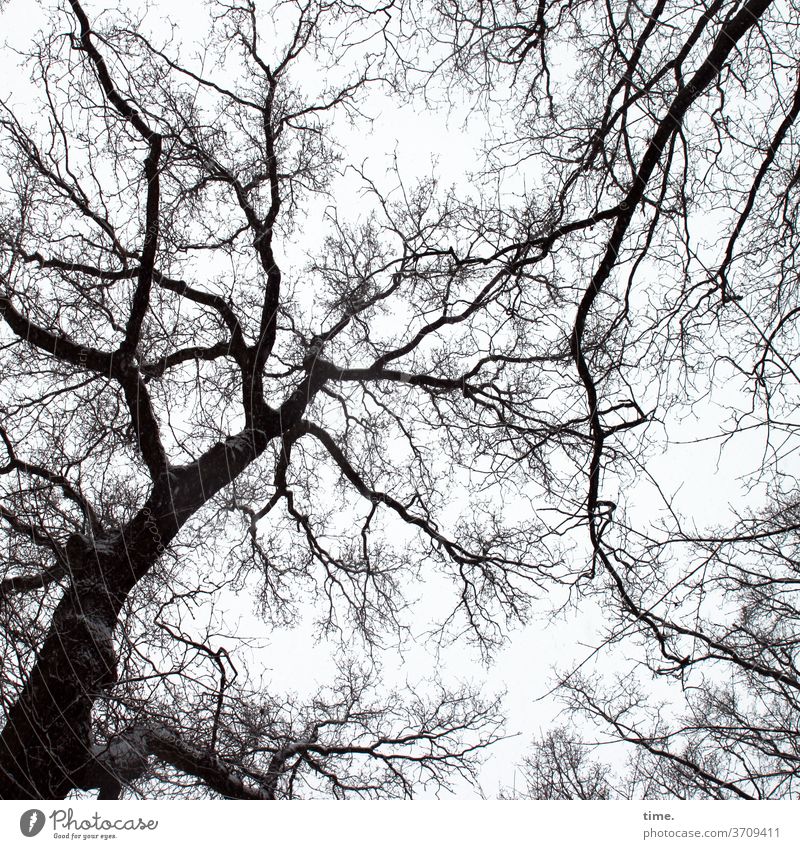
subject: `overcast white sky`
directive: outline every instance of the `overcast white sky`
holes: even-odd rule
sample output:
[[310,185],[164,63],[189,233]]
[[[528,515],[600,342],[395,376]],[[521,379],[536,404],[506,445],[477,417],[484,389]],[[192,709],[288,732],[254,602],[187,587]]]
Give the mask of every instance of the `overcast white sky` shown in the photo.
[[[604,622],[595,602],[587,599],[563,620],[552,616],[553,608],[564,602],[566,591],[556,591],[542,599],[531,625],[512,634],[510,643],[489,670],[482,666],[477,652],[463,643],[443,648],[441,660],[437,660],[431,647],[418,643],[405,647],[404,656],[389,650],[382,659],[389,680],[399,682],[428,676],[438,667],[447,677],[485,681],[486,690],[507,689],[508,733],[520,735],[497,746],[484,773],[484,790],[490,795],[514,781],[514,766],[527,747],[532,734],[556,720],[557,704],[545,696],[553,682],[551,668],[555,662],[562,670],[574,667],[593,652]],[[462,113],[422,112],[412,105],[401,108],[385,97],[370,104],[376,119],[371,129],[341,127],[341,140],[352,162],[366,162],[367,170],[381,180],[396,151],[400,171],[409,181],[429,173],[434,166],[443,184],[462,184],[464,174],[481,168],[483,127],[477,115],[465,130]],[[654,457],[648,467],[668,493],[674,493],[682,511],[704,523],[724,519],[731,503],[742,497],[741,463],[723,461],[718,465],[717,445],[712,441],[673,447],[667,455]],[[250,598],[238,598],[239,609],[231,613],[241,618],[241,634],[262,636],[269,644],[267,665],[276,689],[294,689],[302,694],[329,680],[332,668],[326,647],[316,643],[308,621],[290,630],[265,631],[254,615]],[[37,28],[41,5],[25,0],[10,0],[2,16],[5,38],[11,46],[24,46]],[[179,23],[178,33],[186,45],[206,33],[196,3],[158,0],[149,19],[153,23],[162,13]],[[713,397],[696,410],[697,419],[672,424],[672,437],[675,442],[713,434],[716,411]],[[0,89],[16,104],[25,102],[27,85],[17,71],[13,52],[4,49],[0,58]],[[352,178],[346,179],[333,192],[341,219],[359,213],[359,198]],[[662,508],[644,477],[630,501],[643,518]],[[744,436],[727,447],[726,457],[759,456],[759,435]],[[297,245],[284,245],[288,275],[304,264]],[[413,626],[419,633],[425,629],[427,608],[437,608],[436,599],[426,598]],[[144,4],[130,1],[124,5],[137,10]],[[94,13],[100,4],[86,3]]]

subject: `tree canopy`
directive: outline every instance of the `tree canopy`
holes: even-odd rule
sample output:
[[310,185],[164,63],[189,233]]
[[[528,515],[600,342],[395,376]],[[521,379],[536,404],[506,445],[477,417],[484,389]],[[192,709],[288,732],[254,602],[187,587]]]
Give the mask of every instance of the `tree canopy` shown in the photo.
[[[800,10],[792,1],[467,0],[359,2],[311,0],[212,0],[203,37],[184,38],[166,3],[117,9],[71,0],[55,3],[22,54],[34,95],[6,93],[0,113],[0,358],[0,628],[4,722],[0,737],[0,798],[61,798],[70,793],[270,799],[319,795],[403,797],[478,780],[481,759],[503,735],[501,698],[441,679],[395,691],[379,683],[382,647],[415,642],[414,609],[435,610],[429,639],[467,644],[486,661],[549,601],[603,610],[604,632],[580,664],[556,669],[554,688],[583,737],[555,728],[535,744],[522,772],[536,798],[771,798],[797,795],[800,758],[797,427],[798,218],[800,77],[796,53]],[[236,631],[224,609],[241,602],[274,628],[313,610],[320,642],[341,646],[338,677],[309,701],[270,688],[269,650]],[[399,114],[461,122],[464,148],[481,142],[479,167],[453,184],[376,165],[374,143]],[[610,739],[631,754],[618,776],[588,750]]]

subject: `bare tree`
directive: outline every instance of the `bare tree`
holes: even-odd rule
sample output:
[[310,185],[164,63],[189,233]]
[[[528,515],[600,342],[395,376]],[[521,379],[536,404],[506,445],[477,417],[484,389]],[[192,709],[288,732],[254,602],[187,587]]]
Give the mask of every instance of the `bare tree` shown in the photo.
[[[796,3],[657,2],[646,4],[455,2],[441,4],[430,30],[445,48],[439,67],[430,66],[420,85],[433,93],[441,70],[481,92],[475,106],[492,111],[500,100],[515,105],[490,151],[497,174],[530,174],[531,186],[516,211],[547,208],[554,222],[540,239],[521,239],[525,267],[566,299],[570,354],[589,417],[582,493],[565,512],[587,528],[590,545],[584,592],[601,600],[608,621],[605,648],[623,645],[641,661],[613,683],[601,672],[589,673],[583,663],[560,671],[560,691],[573,716],[590,716],[607,739],[633,745],[635,766],[621,795],[728,798],[790,797],[798,794],[798,653],[800,629],[797,545],[797,263],[799,70],[794,46],[799,13]],[[709,490],[699,512],[686,513],[674,481],[663,486],[653,472],[658,451],[676,457],[681,440],[708,446],[723,469],[733,467],[750,494],[743,507],[724,504],[734,493]],[[654,694],[654,682],[674,684],[668,710]],[[576,773],[567,746],[558,780],[568,782]],[[538,745],[532,762],[550,764],[553,749]],[[660,515],[638,509],[637,497],[656,504]],[[531,793],[546,795],[536,768]]]
[[[476,777],[477,756],[499,736],[498,704],[463,689],[378,696],[370,670],[344,660],[339,681],[308,705],[271,692],[240,662],[214,612],[233,591],[257,599],[268,622],[289,620],[306,599],[315,602],[325,632],[377,648],[389,633],[403,639],[409,583],[431,587],[435,570],[456,590],[440,616],[440,633],[474,641],[488,656],[538,597],[565,583],[578,603],[603,603],[608,646],[635,645],[648,671],[679,685],[687,716],[660,714],[630,676],[606,694],[571,669],[560,678],[568,704],[641,753],[644,794],[765,796],[795,793],[797,708],[796,481],[786,464],[794,441],[797,193],[797,7],[781,2],[596,2],[281,3],[264,10],[251,1],[213,4],[209,42],[193,55],[123,15],[97,17],[73,0],[58,8],[27,57],[41,97],[33,114],[7,102],[2,115],[6,172],[2,215],[3,417],[2,516],[6,550],[2,583],[4,729],[0,738],[0,797],[60,797],[74,789],[265,798],[310,794],[411,795],[418,786]],[[484,174],[462,191],[375,177],[334,140],[342,119],[367,126],[370,93],[379,90],[426,108],[471,101],[489,136]],[[716,403],[731,411],[712,420],[720,445],[757,431],[764,447],[752,476],[755,508],[728,529],[698,530],[653,478],[661,513],[645,515],[635,505],[659,449],[673,446],[685,410],[707,415]],[[536,795],[607,796],[606,772],[583,761],[574,741],[554,735],[531,763]],[[364,186],[364,216],[337,211],[334,178],[349,168]],[[313,208],[327,198],[326,237],[315,251]],[[565,762],[564,787],[542,785],[542,764]],[[306,265],[282,260],[281,251],[306,251]],[[190,621],[199,605],[209,614],[205,632]]]
[[600,762],[592,759],[588,748],[569,734],[565,728],[554,728],[535,742],[529,755],[524,759],[521,770],[522,787],[514,787],[503,796],[513,799],[523,798],[537,800],[602,800],[613,798],[609,777],[610,769]]
[[[338,110],[357,117],[363,90],[379,78],[387,10],[315,2],[279,5],[265,19],[251,2],[214,6],[207,54],[184,59],[146,36],[142,22],[120,18],[99,25],[77,0],[60,7],[28,57],[42,100],[27,121],[6,103],[2,116],[7,174],[2,228],[4,348],[2,515],[6,545],[2,585],[4,726],[0,748],[0,797],[55,797],[98,786],[109,797],[137,780],[161,791],[200,784],[229,797],[262,798],[328,791],[336,795],[410,795],[418,786],[440,786],[453,774],[472,780],[480,751],[499,736],[497,704],[463,690],[376,696],[374,674],[345,662],[339,683],[308,706],[266,691],[227,651],[236,634],[191,626],[192,610],[233,589],[254,595],[271,616],[290,618],[296,598],[315,594],[327,608],[322,621],[329,630],[357,629],[369,646],[397,622],[400,578],[422,558],[452,565],[468,615],[490,622],[489,601],[514,608],[521,584],[537,572],[514,537],[447,537],[433,515],[441,487],[411,431],[422,419],[406,411],[408,395],[435,417],[441,393],[455,394],[457,407],[488,391],[444,360],[410,358],[457,304],[464,320],[510,291],[503,274],[477,284],[415,228],[421,196],[393,214],[405,217],[405,230],[334,233],[322,258],[293,281],[284,282],[276,245],[291,234],[305,202],[326,190],[341,154],[329,137],[328,117]],[[403,557],[380,540],[385,512],[417,533],[416,552]],[[412,307],[411,332],[377,327],[393,296]],[[417,453],[405,462],[384,453],[384,438],[393,428]],[[152,784],[157,762],[174,778]]]

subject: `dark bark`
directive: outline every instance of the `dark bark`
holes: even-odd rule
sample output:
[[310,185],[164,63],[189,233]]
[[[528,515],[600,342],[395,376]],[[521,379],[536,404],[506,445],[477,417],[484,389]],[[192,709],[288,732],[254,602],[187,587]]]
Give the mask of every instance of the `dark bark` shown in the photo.
[[213,447],[193,464],[168,471],[157,483],[148,502],[120,535],[93,540],[75,535],[69,547],[69,585],[54,614],[50,630],[24,688],[8,715],[0,739],[0,799],[63,798],[71,789],[86,785],[86,770],[93,771],[91,713],[94,701],[116,681],[116,660],[113,638],[118,616],[130,590],[148,572],[185,523],[203,504],[229,483],[263,451],[277,432],[245,432]]

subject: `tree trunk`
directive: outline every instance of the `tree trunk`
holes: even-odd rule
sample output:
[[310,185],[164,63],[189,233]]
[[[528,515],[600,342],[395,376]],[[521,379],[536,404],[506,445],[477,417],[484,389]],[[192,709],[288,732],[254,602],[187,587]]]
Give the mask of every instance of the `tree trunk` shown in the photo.
[[121,580],[121,562],[117,552],[104,553],[96,547],[85,549],[80,559],[70,558],[71,583],[56,608],[49,632],[21,694],[10,710],[0,738],[0,799],[63,798],[72,788],[81,784],[81,775],[91,757],[91,713],[94,700],[116,680],[116,657],[113,644],[113,634],[118,615],[127,593]]
[[190,465],[170,469],[157,483],[149,499],[122,533],[96,541],[75,534],[68,544],[70,584],[56,608],[48,634],[20,696],[8,712],[5,726],[0,734],[0,799],[63,798],[73,787],[97,787],[90,714],[95,700],[112,686],[116,679],[116,657],[112,639],[122,605],[135,584],[148,572],[188,518],[232,480],[263,451],[278,429],[269,434],[263,430],[248,430],[219,443]]

